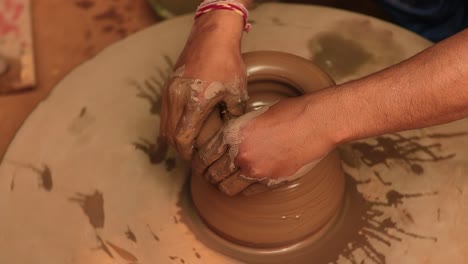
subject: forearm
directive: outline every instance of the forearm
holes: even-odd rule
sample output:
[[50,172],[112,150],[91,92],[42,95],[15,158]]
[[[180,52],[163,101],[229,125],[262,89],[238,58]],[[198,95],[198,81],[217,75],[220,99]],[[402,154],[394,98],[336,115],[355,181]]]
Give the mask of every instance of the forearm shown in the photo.
[[196,20],[193,27],[192,34],[198,35],[202,37],[208,35],[216,35],[219,39],[220,44],[228,44],[232,43],[239,44],[243,34],[243,20],[241,16],[231,11],[227,10],[216,10],[203,15]]
[[335,87],[324,92],[320,96],[323,100],[315,103],[323,104],[322,109],[333,109],[323,113],[331,116],[328,125],[336,143],[341,143],[388,133],[442,124],[463,118],[468,116],[468,31],[466,30],[438,44],[399,64],[365,78]]
[[244,26],[243,17],[229,10],[215,10],[202,15],[195,20],[190,34],[184,49],[180,55],[175,67],[178,68],[185,64],[187,60],[203,60],[204,58],[194,54],[193,50],[206,50],[212,53],[216,53],[221,54],[227,51],[236,51],[240,52],[240,47]]

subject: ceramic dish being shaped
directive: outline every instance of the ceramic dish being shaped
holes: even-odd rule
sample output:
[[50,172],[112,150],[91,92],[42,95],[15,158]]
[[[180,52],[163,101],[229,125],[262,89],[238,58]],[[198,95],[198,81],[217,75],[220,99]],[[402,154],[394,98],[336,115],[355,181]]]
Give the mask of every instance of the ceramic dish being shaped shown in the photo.
[[[191,188],[193,202],[204,222],[215,232],[221,236],[235,243],[249,247],[260,248],[272,248],[289,246],[317,233],[333,220],[342,207],[345,182],[339,157],[335,150],[328,155],[311,171],[303,177],[278,188],[259,194],[251,196],[238,195],[234,197],[224,195],[202,177],[192,177]],[[247,104],[247,111],[270,105],[283,98],[291,97],[316,91],[334,84],[330,77],[317,66],[305,59],[288,53],[268,51],[245,53],[244,58],[248,79],[249,100]],[[201,137],[205,139],[214,134],[220,127],[222,123],[219,115],[213,114],[204,126]]]

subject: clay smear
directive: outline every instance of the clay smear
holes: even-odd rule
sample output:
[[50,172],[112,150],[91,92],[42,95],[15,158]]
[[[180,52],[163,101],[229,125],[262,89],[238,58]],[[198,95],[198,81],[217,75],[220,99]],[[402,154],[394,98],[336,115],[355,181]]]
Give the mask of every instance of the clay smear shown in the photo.
[[126,250],[114,244],[109,241],[106,241],[107,244],[122,258],[127,261],[132,262],[136,262],[139,260],[133,254]]
[[[52,191],[53,187],[53,183],[52,172],[49,166],[45,164],[42,165],[42,169],[32,165],[33,164],[29,164],[13,161],[9,161],[10,164],[23,168],[29,169],[35,173],[39,176],[39,187],[49,192]],[[14,188],[14,177],[10,185],[11,192]]]
[[185,71],[185,65],[182,65],[182,66],[176,69],[171,76],[171,78],[183,77],[182,76],[184,75]]
[[102,194],[100,191],[96,190],[93,194],[89,195],[81,194],[83,193],[78,193],[73,197],[69,199],[72,202],[78,203],[87,217],[89,221],[93,228],[97,229],[98,228],[103,228],[105,223],[104,204],[104,199]]
[[218,96],[227,96],[236,97],[238,102],[245,101],[248,99],[248,93],[242,88],[243,84],[239,76],[235,76],[233,80],[228,82],[216,81],[207,81],[196,78],[192,78],[180,77],[183,72],[176,73],[185,69],[177,69],[173,76],[176,76],[168,88],[175,94],[184,94],[188,87],[190,90],[190,100],[200,107],[201,107],[210,100]]
[[128,225],[127,230],[125,233],[125,237],[126,235],[127,239],[135,243],[137,243],[137,239],[135,234],[134,233],[130,228]]
[[325,155],[321,158],[313,161],[305,165],[298,170],[295,174],[288,176],[284,177],[272,178],[268,177],[260,178],[254,178],[246,176],[241,174],[240,177],[250,180],[252,180],[264,183],[268,186],[272,186],[280,184],[280,183],[289,182],[296,180],[302,177],[308,173],[312,171],[312,170],[316,165],[322,161],[322,159],[327,155]]
[[235,166],[234,161],[238,154],[238,147],[242,140],[240,134],[240,130],[243,128],[251,121],[268,110],[270,107],[263,107],[263,108],[250,112],[236,119],[229,121],[224,128],[225,129],[220,130],[218,135],[216,136],[208,143],[207,148],[212,149],[217,140],[219,136],[223,136],[223,142],[219,148],[218,153],[224,146],[229,145],[229,156],[231,160],[230,166]]

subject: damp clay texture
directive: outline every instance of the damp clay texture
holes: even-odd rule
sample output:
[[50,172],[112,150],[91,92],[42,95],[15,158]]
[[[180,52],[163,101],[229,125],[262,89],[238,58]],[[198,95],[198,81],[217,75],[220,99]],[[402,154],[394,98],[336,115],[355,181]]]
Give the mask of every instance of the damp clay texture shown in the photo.
[[[217,188],[202,177],[191,177],[191,192],[193,203],[203,221],[213,232],[234,244],[247,248],[266,249],[288,247],[305,240],[316,239],[320,238],[333,223],[343,206],[345,182],[338,153],[332,150],[314,169],[301,178],[265,192],[250,196],[239,195],[230,197],[220,192]],[[248,90],[250,98],[247,105],[247,112],[269,105],[283,98],[297,96],[308,93],[333,85],[333,81],[319,68],[307,60],[290,54],[270,51],[244,53],[244,59],[248,75]],[[214,112],[205,124],[196,143],[201,145],[218,131],[223,123],[218,112]]]

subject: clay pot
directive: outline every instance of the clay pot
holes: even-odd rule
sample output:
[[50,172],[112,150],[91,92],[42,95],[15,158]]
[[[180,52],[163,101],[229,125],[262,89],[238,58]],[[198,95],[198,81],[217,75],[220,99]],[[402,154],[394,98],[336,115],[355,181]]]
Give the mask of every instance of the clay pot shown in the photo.
[[[290,182],[284,186],[257,195],[249,196],[238,195],[233,197],[226,196],[202,177],[191,177],[191,193],[194,204],[200,216],[210,229],[224,238],[239,245],[256,248],[275,248],[289,246],[312,236],[320,237],[333,223],[343,204],[344,189],[345,183],[340,161],[337,151],[332,151],[310,172],[300,179]],[[262,51],[244,54],[244,59],[248,76],[248,89],[250,98],[248,102],[248,111],[264,106],[269,105],[282,98],[296,96],[306,93],[310,93],[334,84],[330,77],[319,68],[307,60],[290,54],[270,51]],[[214,112],[205,124],[197,143],[201,144],[213,135],[222,125],[219,113]]]

